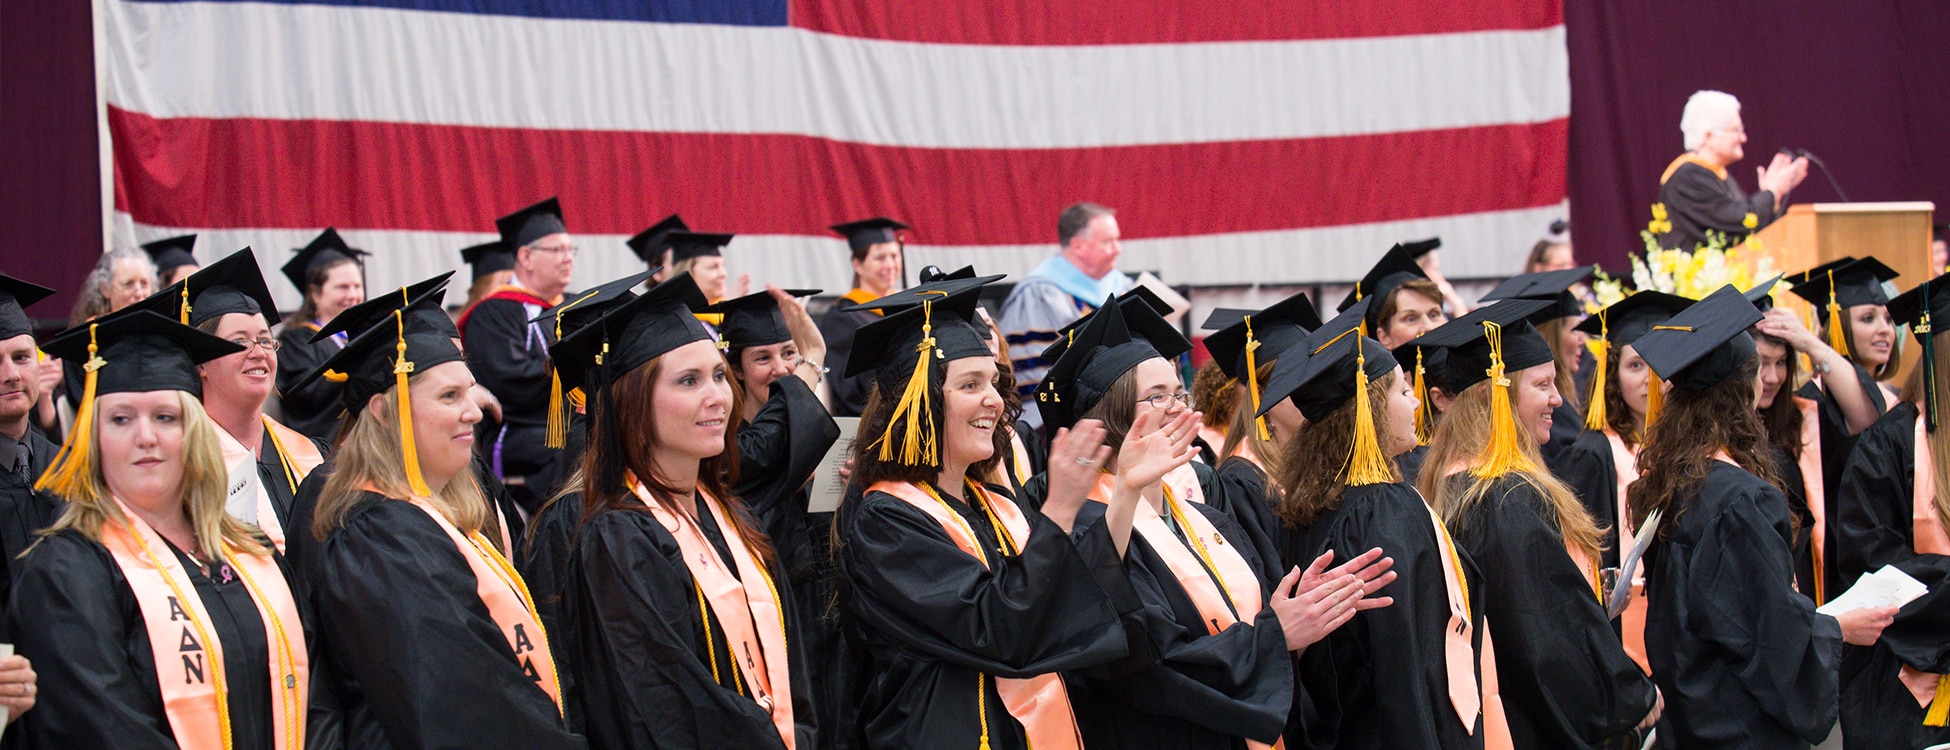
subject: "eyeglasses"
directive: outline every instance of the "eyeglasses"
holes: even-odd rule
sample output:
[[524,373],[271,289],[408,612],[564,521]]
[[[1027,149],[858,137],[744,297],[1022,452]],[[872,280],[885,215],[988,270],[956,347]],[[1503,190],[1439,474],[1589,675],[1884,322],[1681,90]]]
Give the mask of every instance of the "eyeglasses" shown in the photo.
[[1137,403],[1145,403],[1158,410],[1169,410],[1175,401],[1179,406],[1189,408],[1191,404],[1191,393],[1182,391],[1174,394],[1156,394],[1144,399],[1140,399]]
[[573,258],[577,256],[579,249],[576,245],[551,246],[535,245],[528,245],[530,249],[540,252],[564,254],[567,258]]
[[245,354],[253,347],[260,348],[268,352],[275,353],[281,348],[281,342],[275,339],[267,337],[254,340],[242,338],[229,339],[231,343],[245,348]]

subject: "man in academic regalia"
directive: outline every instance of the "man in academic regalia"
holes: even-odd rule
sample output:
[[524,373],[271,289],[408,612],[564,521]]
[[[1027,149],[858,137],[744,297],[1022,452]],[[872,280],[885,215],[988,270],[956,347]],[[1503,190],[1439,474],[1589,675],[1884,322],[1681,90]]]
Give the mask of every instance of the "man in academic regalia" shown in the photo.
[[1688,151],[1673,161],[1661,177],[1660,202],[1671,225],[1658,239],[1662,247],[1691,249],[1706,242],[1706,231],[1726,234],[1729,245],[1739,241],[1775,220],[1786,205],[1787,194],[1807,176],[1807,159],[1777,153],[1769,166],[1758,168],[1758,192],[1749,196],[1726,170],[1744,157],[1743,145],[1747,139],[1737,98],[1723,92],[1706,90],[1691,95],[1682,114],[1681,128]]
[[42,366],[31,323],[22,309],[52,294],[53,290],[0,274],[0,607],[6,604],[18,555],[33,541],[35,532],[53,522],[62,504],[58,499],[35,491],[32,486],[54,457],[58,448],[30,426],[30,416],[40,397]]
[[1119,229],[1113,210],[1093,203],[1079,203],[1066,208],[1059,218],[1058,233],[1060,252],[1047,259],[1014,287],[1005,301],[998,325],[1004,334],[1018,394],[1024,401],[1023,421],[1038,430],[1043,423],[1031,397],[1051,364],[1042,357],[1042,351],[1057,340],[1058,331],[1089,313],[1105,298],[1130,290],[1133,279],[1115,269],[1116,261],[1121,251]]
[[561,443],[548,437],[549,419],[566,419],[562,388],[550,367],[546,348],[555,340],[551,331],[530,322],[564,300],[577,252],[555,197],[497,219],[497,228],[507,246],[515,248],[512,282],[492,292],[462,315],[457,324],[462,335],[469,365],[479,383],[493,393],[502,405],[502,419],[481,422],[479,445],[526,513],[533,514],[554,491],[560,479]]

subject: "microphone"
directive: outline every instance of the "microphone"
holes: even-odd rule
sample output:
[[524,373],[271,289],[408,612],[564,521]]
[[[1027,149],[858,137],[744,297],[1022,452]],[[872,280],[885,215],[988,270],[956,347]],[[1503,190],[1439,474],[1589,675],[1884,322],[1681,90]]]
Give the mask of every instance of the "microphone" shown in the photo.
[[[1818,167],[1842,201],[1846,202],[1850,200],[1830,171],[1822,160],[1804,148],[1796,149],[1793,153],[1807,160]],[[1789,152],[1784,147],[1782,152]]]

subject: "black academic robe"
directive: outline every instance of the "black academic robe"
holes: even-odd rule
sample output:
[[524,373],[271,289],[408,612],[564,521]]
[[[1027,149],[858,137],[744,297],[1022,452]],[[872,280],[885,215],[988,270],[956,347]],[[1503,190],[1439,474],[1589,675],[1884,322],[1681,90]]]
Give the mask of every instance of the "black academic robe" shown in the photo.
[[[1795,587],[1798,592],[1814,602],[1816,593],[1815,564],[1812,544],[1813,528],[1813,517],[1808,504],[1804,476],[1795,456],[1779,446],[1770,444],[1776,470],[1784,487],[1794,524],[1793,559]],[[1841,588],[1826,593],[1830,598],[1841,593]]]
[[547,347],[554,341],[553,330],[531,323],[523,303],[505,299],[486,299],[476,305],[468,315],[463,333],[467,362],[477,381],[501,402],[503,418],[499,423],[485,418],[481,423],[479,449],[487,455],[500,477],[522,480],[509,486],[525,513],[534,513],[552,494],[567,471],[562,468],[563,450],[546,446],[546,428],[551,392],[551,382]]
[[[21,566],[19,556],[35,541],[37,532],[54,523],[66,505],[57,497],[33,490],[33,479],[24,479],[7,468],[0,468],[0,607],[4,607],[10,596],[11,586]],[[30,477],[37,479],[45,470],[60,449],[30,427],[26,434]],[[0,434],[0,441],[13,439]],[[5,631],[0,629],[0,637],[4,637]]]
[[[1066,673],[1065,678],[1086,746],[1124,748],[1245,748],[1245,737],[1265,742],[1276,741],[1284,729],[1294,696],[1292,661],[1278,617],[1267,601],[1271,589],[1261,582],[1262,609],[1250,620],[1211,635],[1198,608],[1149,540],[1133,532],[1126,556],[1126,568],[1133,588],[1144,603],[1144,622],[1151,647],[1159,661],[1132,674],[1099,675],[1099,670],[1087,669]],[[1186,511],[1201,513],[1255,571],[1262,566],[1257,553],[1230,517],[1207,506],[1191,505]],[[1079,512],[1075,527],[1083,529],[1102,523],[1107,506],[1091,501]],[[1184,545],[1185,531],[1174,526],[1177,543]]]
[[[1835,519],[1839,516],[1841,492],[1836,491],[1844,468],[1859,436],[1848,432],[1846,420],[1838,403],[1823,389],[1809,381],[1795,395],[1815,401],[1818,407],[1823,478],[1824,483],[1825,519]],[[1828,586],[1834,589],[1832,596],[1840,594],[1852,580],[1845,581],[1839,576],[1840,542],[1837,523],[1827,523],[1825,531],[1825,557],[1823,574]],[[1885,414],[1890,408],[1881,390],[1865,368],[1848,360],[1878,414]]]
[[1838,623],[1792,589],[1792,523],[1784,494],[1739,467],[1716,460],[1699,487],[1675,500],[1645,556],[1646,642],[1654,679],[1665,699],[1660,746],[1678,748],[1806,748],[1828,736],[1837,716],[1837,668],[1842,642]]
[[[478,579],[452,540],[427,513],[408,503],[364,491],[338,527],[316,547],[318,576],[311,582],[313,607],[348,720],[349,737],[383,736],[394,748],[472,747],[487,748],[583,748],[585,741],[566,730],[557,706],[524,668],[477,593]],[[365,747],[361,741],[348,741],[347,747]]]
[[1622,545],[1618,535],[1621,527],[1618,511],[1616,465],[1609,439],[1603,431],[1585,430],[1553,458],[1545,462],[1549,471],[1572,490],[1592,517],[1603,529],[1604,548],[1600,567],[1617,568],[1624,546],[1629,546],[1629,539]]
[[[582,520],[583,494],[570,493],[550,500],[528,523],[523,542],[517,545],[517,554],[512,557],[530,592],[537,614],[546,630],[554,653],[566,655],[568,646],[562,620],[564,592],[569,584],[566,577]],[[557,664],[559,682],[563,694],[566,723],[572,731],[583,733],[585,726],[579,679],[573,666],[564,658],[559,658]]]
[[[1021,507],[1032,532],[1016,554],[1004,554],[985,512],[940,493],[973,531],[988,565],[959,548],[935,519],[892,495],[870,491],[857,500],[843,503],[836,519],[842,539],[839,556],[846,587],[843,603],[860,650],[874,660],[857,718],[869,748],[972,747],[986,726],[992,750],[1026,750],[1023,731],[1002,702],[992,678],[1021,678],[1124,662],[1123,671],[1134,670],[1154,660],[1141,614],[1142,605],[1103,525],[1081,530],[1075,539],[1030,507]],[[1007,497],[999,486],[989,491]]]
[[1406,452],[1397,456],[1395,460],[1398,468],[1403,476],[1403,483],[1412,487],[1419,481],[1419,474],[1427,455],[1428,449],[1427,445],[1419,445]]
[[[1427,504],[1411,486],[1391,483],[1348,488],[1337,507],[1323,511],[1308,528],[1282,530],[1280,544],[1288,560],[1310,560],[1329,549],[1343,562],[1379,546],[1393,559],[1398,578],[1380,593],[1393,597],[1392,606],[1359,612],[1349,622],[1302,652],[1297,667],[1300,690],[1311,702],[1296,705],[1286,735],[1288,748],[1337,748],[1387,750],[1483,748],[1481,716],[1465,726],[1450,701],[1443,639],[1451,617],[1443,569],[1453,563],[1439,542]],[[1464,570],[1472,623],[1472,661],[1480,654],[1484,604],[1483,579],[1463,549],[1455,550]]]
[[[159,676],[144,616],[126,577],[107,548],[72,529],[45,538],[25,557],[6,620],[18,654],[29,658],[38,676],[38,704],[7,731],[37,748],[149,748],[173,750],[178,747],[163,707],[158,678],[186,679],[173,671]],[[210,620],[206,624],[222,647],[224,676],[234,748],[271,750],[274,746],[269,645],[261,616],[241,577],[207,576],[193,558],[169,545],[189,576]],[[273,556],[284,570],[282,557]]]
[[[751,697],[716,613],[700,609],[698,587],[676,539],[646,508],[601,511],[583,526],[569,561],[561,617],[568,658],[579,678],[579,695],[585,709],[585,730],[593,748],[703,747],[784,748],[773,719]],[[801,637],[802,617],[792,598],[779,589],[785,624],[797,747],[812,749],[817,741],[817,713]],[[727,543],[727,533],[700,502],[691,509],[700,528],[735,577],[750,587],[767,585],[756,571],[740,571]],[[773,581],[783,581],[783,570],[775,561],[769,568]]]
[[319,329],[308,324],[295,324],[284,327],[276,336],[282,345],[278,353],[276,380],[283,424],[316,440],[331,442],[338,431],[344,409],[340,402],[343,385],[319,378],[301,387],[293,387],[299,380],[319,367],[343,346],[335,336],[313,344],[310,339]]
[[[296,467],[287,467],[275,447],[267,426],[261,434],[257,459],[258,480],[269,496],[280,527],[286,529],[287,544],[293,528],[290,524],[293,520],[297,494],[303,488],[303,479],[295,488],[291,480],[300,477]],[[331,446],[325,441],[314,437],[310,439],[315,449],[328,460],[331,455]]]
[[[1950,556],[1915,553],[1913,528],[1915,421],[1919,410],[1911,403],[1898,404],[1862,434],[1842,476],[1840,514],[1835,521],[1842,543],[1839,564],[1844,581],[1852,583],[1862,575],[1891,564],[1928,586],[1930,592],[1903,607],[1873,647],[1845,646],[1841,670],[1841,724],[1850,749],[1921,748],[1950,741],[1950,728],[1923,726],[1924,710],[1896,676],[1904,665],[1928,673],[1950,673],[1950,584]],[[1838,581],[1830,596],[1842,593]]]
[[1243,536],[1241,543],[1250,546],[1254,554],[1248,557],[1249,562],[1256,560],[1263,587],[1268,591],[1282,579],[1292,565],[1304,565],[1312,561],[1283,561],[1275,539],[1279,526],[1276,513],[1281,497],[1264,470],[1257,464],[1243,457],[1233,456],[1221,462],[1216,472],[1215,480],[1227,502],[1228,514],[1239,527]]
[[1635,734],[1635,726],[1651,712],[1656,700],[1655,686],[1626,653],[1597,597],[1593,582],[1570,558],[1554,510],[1534,485],[1513,474],[1500,478],[1450,523],[1454,539],[1481,571],[1485,613],[1495,640],[1500,689],[1515,749],[1598,748]]
[[1566,401],[1554,409],[1552,414],[1553,420],[1548,440],[1539,447],[1540,456],[1548,463],[1559,453],[1567,449],[1584,429],[1583,416]]
[[[1678,166],[1661,186],[1660,200],[1666,208],[1672,229],[1659,238],[1661,247],[1691,249],[1706,242],[1705,233],[1709,231],[1726,234],[1729,244],[1738,243],[1749,234],[1767,226],[1776,219],[1775,196],[1771,191],[1762,191],[1749,196],[1730,174],[1724,178],[1702,165],[1689,162]],[[1755,215],[1756,223],[1751,229],[1743,223],[1749,213]]]
[[844,377],[848,363],[855,334],[858,329],[880,318],[881,313],[865,310],[848,312],[839,308],[853,303],[843,298],[820,318],[818,326],[827,347],[824,366],[829,369],[826,378],[833,416],[856,417],[861,414],[874,387],[874,372],[870,370],[851,377]]

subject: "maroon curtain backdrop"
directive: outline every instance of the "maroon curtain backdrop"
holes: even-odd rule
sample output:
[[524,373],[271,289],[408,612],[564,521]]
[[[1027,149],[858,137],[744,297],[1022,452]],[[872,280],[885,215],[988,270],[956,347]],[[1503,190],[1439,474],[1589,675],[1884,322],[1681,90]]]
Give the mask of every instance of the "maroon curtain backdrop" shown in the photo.
[[75,298],[73,293],[103,250],[101,203],[90,2],[75,0],[0,0],[0,176],[0,225],[8,230],[0,242],[0,272],[57,289],[59,294],[29,309],[30,318],[63,326]]
[[[1627,252],[1644,247],[1637,233],[1647,221],[1663,169],[1684,150],[1678,124],[1686,97],[1698,89],[1718,89],[1739,97],[1747,133],[1746,158],[1729,171],[1750,191],[1756,188],[1756,172],[1780,147],[1805,148],[1825,161],[1852,201],[1932,200],[1940,223],[1950,211],[1950,37],[1950,4],[1937,0],[1699,0],[1565,0],[1572,99],[1570,123],[1569,188],[1574,236],[1581,260],[1626,269]],[[1840,201],[1824,176],[1811,166],[1810,175],[1789,197],[1795,203]]]

